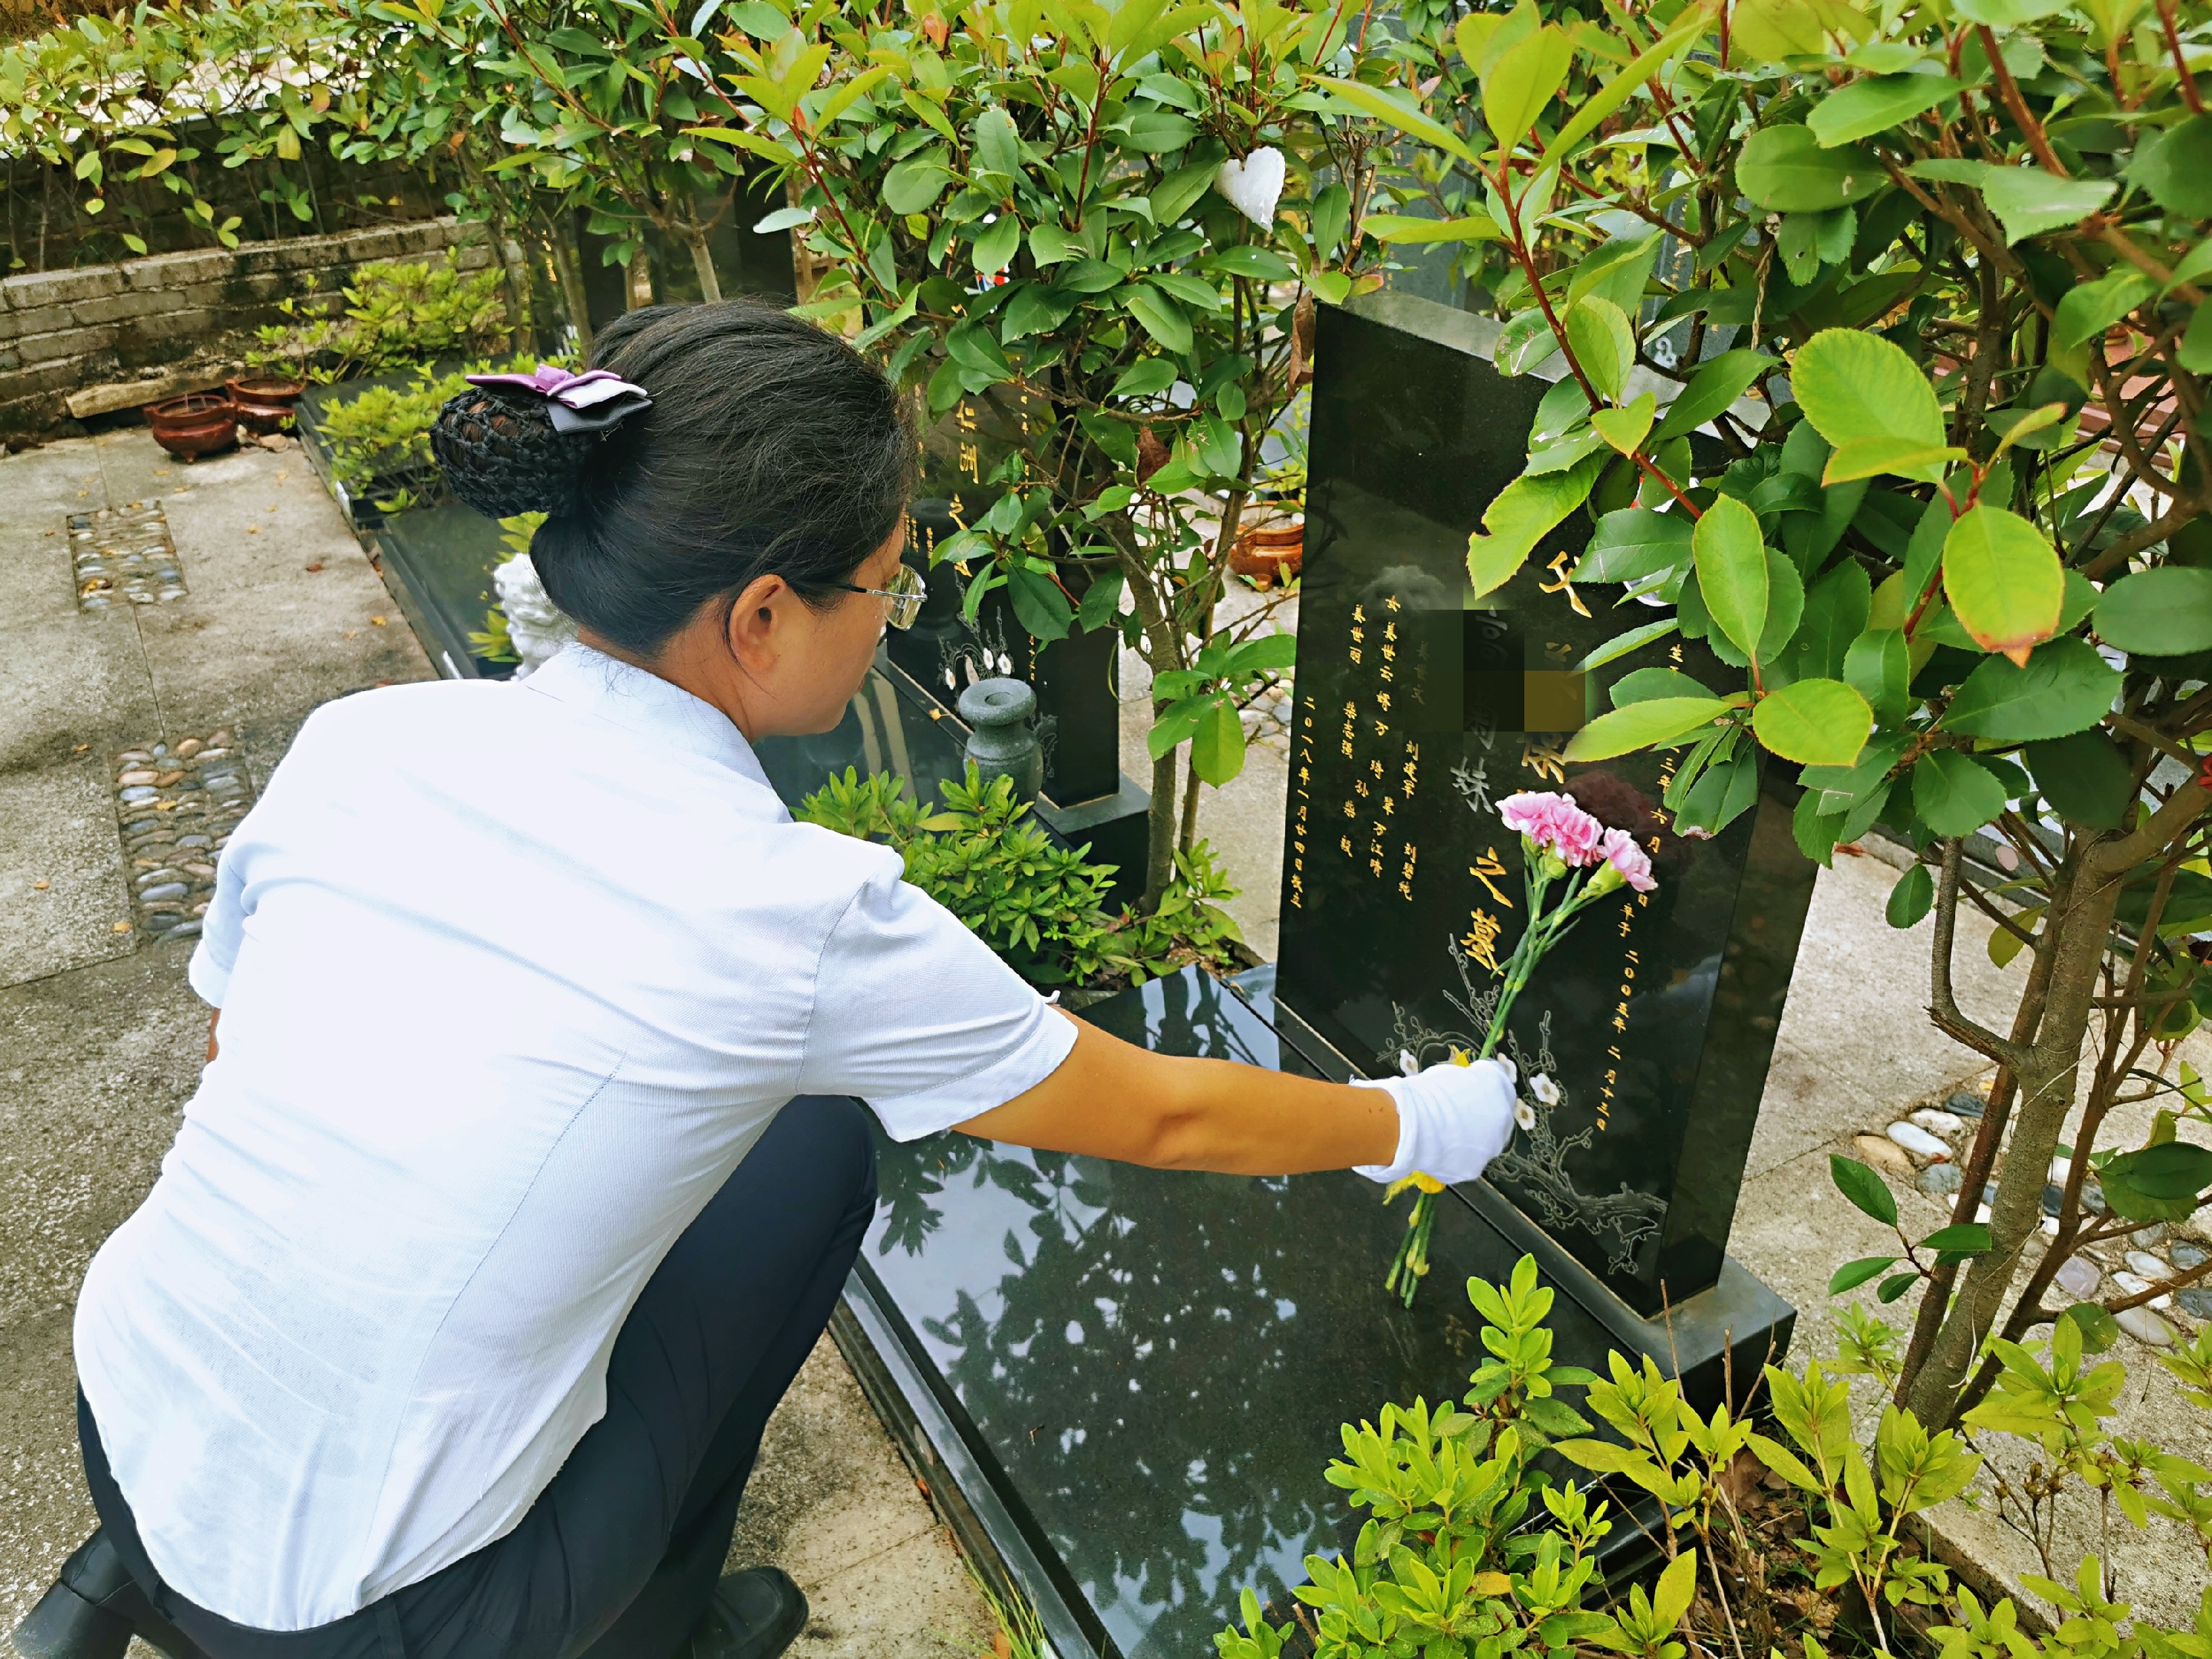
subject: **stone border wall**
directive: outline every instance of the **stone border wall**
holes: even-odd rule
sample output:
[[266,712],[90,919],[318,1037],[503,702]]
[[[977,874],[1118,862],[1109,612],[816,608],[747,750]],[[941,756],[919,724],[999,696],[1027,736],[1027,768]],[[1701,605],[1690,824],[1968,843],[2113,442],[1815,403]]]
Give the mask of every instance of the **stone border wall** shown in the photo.
[[0,283],[0,439],[33,439],[63,434],[86,419],[220,384],[226,374],[235,373],[257,325],[282,320],[279,300],[336,292],[356,265],[379,260],[437,256],[456,247],[465,269],[489,264],[493,253],[483,227],[443,217],[328,236],[294,238],[9,277]]

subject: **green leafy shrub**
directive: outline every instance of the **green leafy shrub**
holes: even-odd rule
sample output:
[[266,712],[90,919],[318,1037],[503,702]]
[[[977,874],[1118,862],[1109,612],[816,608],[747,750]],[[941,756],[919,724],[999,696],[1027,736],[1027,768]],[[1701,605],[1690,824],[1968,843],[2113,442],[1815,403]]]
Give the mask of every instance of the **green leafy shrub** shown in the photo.
[[[1498,367],[1561,375],[1533,420],[1527,465],[1471,528],[1468,569],[1476,595],[1534,583],[1537,544],[1583,513],[1595,527],[1558,605],[1650,599],[1661,608],[1587,663],[1612,703],[1572,738],[1570,761],[1674,750],[1664,805],[1680,831],[1716,833],[1755,802],[1759,767],[1784,765],[1804,787],[1795,835],[1815,860],[1878,825],[1919,854],[1888,905],[1899,928],[1934,914],[1931,1017],[2000,1069],[1953,1214],[1952,1243],[1897,1284],[1919,1297],[1899,1396],[1930,1425],[1954,1425],[1996,1381],[1991,1330],[2016,1343],[2064,1311],[2054,1276],[2078,1248],[2193,1212],[2212,1194],[2212,1151],[2175,1135],[2203,1088],[2171,1073],[2172,1044],[2212,1010],[2212,975],[2185,941],[2212,927],[2204,749],[2212,738],[2212,477],[2199,425],[2212,353],[2205,6],[2164,0],[1990,0],[1864,8],[1848,0],[1705,0],[1592,17],[1571,0],[1529,0],[1509,13],[1415,9],[1391,85],[1323,82],[1420,155],[1413,168],[1484,227],[1462,259],[1498,310]],[[2027,968],[2014,1018],[1994,1030],[1963,1013],[1951,988],[1955,917],[1963,901],[1994,920],[1993,957]],[[2056,1243],[2033,1252],[2047,1169],[2079,1104]],[[2100,1139],[2115,1108],[2150,1099],[2175,1109],[2139,1147]],[[1674,666],[1675,640],[1704,641],[1719,672]],[[2109,1315],[2203,1275],[2202,1266],[2105,1305]]]
[[1192,962],[1224,966],[1227,941],[1237,938],[1234,924],[1217,905],[1235,894],[1220,878],[1203,843],[1185,857],[1177,882],[1153,915],[1109,917],[1103,906],[1115,866],[1089,863],[1086,848],[1058,848],[1004,776],[985,783],[970,761],[964,782],[940,784],[945,810],[927,815],[902,778],[881,772],[862,781],[851,767],[804,800],[796,817],[838,832],[890,845],[904,859],[906,878],[951,911],[1017,971],[1036,984],[1098,987],[1124,980],[1139,984]]
[[285,368],[324,382],[417,367],[456,356],[481,357],[508,343],[510,320],[502,272],[495,264],[471,272],[462,270],[458,255],[450,252],[442,261],[380,261],[359,266],[340,295],[337,307],[319,315],[313,301],[288,297],[278,307],[293,322],[260,326],[248,362],[260,368]]
[[[1869,1447],[1858,1446],[1848,1383],[1811,1363],[1798,1375],[1769,1365],[1762,1379],[1776,1436],[1723,1404],[1702,1417],[1648,1356],[1638,1366],[1613,1352],[1607,1379],[1550,1362],[1550,1291],[1525,1256],[1504,1286],[1469,1280],[1486,1359],[1465,1400],[1468,1408],[1385,1406],[1379,1424],[1347,1425],[1326,1478],[1368,1512],[1351,1559],[1309,1556],[1298,1617],[1316,1659],[1493,1659],[1606,1649],[1648,1659],[1681,1659],[1686,1653],[1917,1653],[1952,1659],[2203,1659],[2212,1651],[2212,1589],[2191,1630],[2125,1627],[2130,1607],[2110,1601],[2102,1563],[2088,1556],[2067,1584],[2052,1576],[2027,1582],[2069,1618],[2040,1644],[2019,1632],[2019,1610],[2008,1600],[1987,1609],[1925,1553],[1915,1516],[1966,1491],[1984,1463],[1975,1437],[2002,1433],[2035,1440],[2065,1478],[2112,1492],[2136,1526],[2154,1512],[2182,1521],[2212,1547],[2212,1471],[2103,1437],[2095,1426],[2126,1381],[2117,1361],[2085,1368],[2079,1330],[2060,1321],[2045,1359],[2006,1345],[2004,1383],[1960,1431],[1929,1434],[1908,1412],[1886,1405]],[[1553,1479],[1530,1459],[1546,1447],[1560,1458],[1657,1502],[1663,1522],[1650,1526],[1667,1562],[1652,1589],[1632,1585],[1607,1609],[1592,1552],[1617,1524],[1603,1496]],[[1222,1659],[1278,1659],[1296,1626],[1269,1625],[1247,1589],[1242,1624],[1216,1636]],[[2212,1410],[2212,1332],[2188,1351],[2159,1357],[2197,1407]],[[1612,1433],[1601,1440],[1559,1394],[1571,1387]],[[1864,1328],[1846,1329],[1845,1354],[1867,1358]],[[1889,1386],[1894,1368],[1860,1364]]]
[[[1288,645],[1238,636],[1216,622],[1231,551],[1255,495],[1267,489],[1262,449],[1311,366],[1315,295],[1334,301],[1381,286],[1381,245],[1348,234],[1357,208],[1395,201],[1381,180],[1398,170],[1391,143],[1337,131],[1307,79],[1315,66],[1346,60],[1381,76],[1394,73],[1391,30],[1368,31],[1357,8],[1025,0],[930,0],[910,7],[757,3],[672,21],[670,47],[712,70],[698,93],[698,149],[758,157],[786,183],[793,204],[760,223],[793,229],[805,257],[827,272],[804,312],[852,327],[934,416],[970,398],[1018,392],[1036,414],[991,483],[1005,493],[934,556],[962,565],[970,609],[1002,587],[1023,626],[1038,640],[1116,629],[1155,672],[1154,817],[1145,875],[1148,903],[1176,878],[1176,852],[1191,850],[1197,788],[1234,778],[1246,757],[1238,706]],[[1221,186],[1280,167],[1283,193],[1240,210]]]

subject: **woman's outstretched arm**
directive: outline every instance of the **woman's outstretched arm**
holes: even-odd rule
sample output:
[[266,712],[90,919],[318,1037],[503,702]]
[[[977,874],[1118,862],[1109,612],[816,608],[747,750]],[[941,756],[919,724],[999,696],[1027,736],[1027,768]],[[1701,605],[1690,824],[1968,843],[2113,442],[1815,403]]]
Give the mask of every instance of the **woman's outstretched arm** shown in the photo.
[[[1356,1167],[1374,1175],[1408,1173],[1416,1166],[1446,1180],[1472,1179],[1511,1133],[1511,1085],[1502,1063],[1440,1066],[1378,1086],[1338,1085],[1233,1062],[1156,1054],[1078,1020],[1075,1048],[1048,1079],[1013,1100],[957,1126],[966,1133],[1000,1142],[1085,1154],[1152,1167],[1254,1175],[1292,1174]],[[1422,1161],[1401,1171],[1395,1167],[1417,1155]]]

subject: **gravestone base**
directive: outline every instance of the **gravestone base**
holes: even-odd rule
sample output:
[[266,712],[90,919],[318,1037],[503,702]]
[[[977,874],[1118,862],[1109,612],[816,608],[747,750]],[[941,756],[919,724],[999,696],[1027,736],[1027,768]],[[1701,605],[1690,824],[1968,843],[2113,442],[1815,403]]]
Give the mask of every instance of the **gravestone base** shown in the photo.
[[[1407,1206],[1383,1207],[1377,1186],[1351,1172],[1264,1179],[1152,1170],[945,1135],[902,1145],[878,1139],[880,1205],[834,1328],[856,1372],[971,1556],[1036,1603],[1060,1659],[1158,1659],[1206,1652],[1249,1584],[1285,1619],[1307,1555],[1350,1550],[1359,1519],[1323,1477],[1344,1422],[1373,1419],[1385,1401],[1458,1400],[1483,1354],[1463,1285],[1471,1275],[1499,1281],[1528,1253],[1559,1294],[1551,1321],[1556,1360],[1604,1372],[1609,1351],[1651,1358],[1709,1411],[1732,1376],[1739,1398],[1789,1344],[1795,1312],[1730,1261],[1716,1285],[1656,1320],[1641,1320],[1578,1262],[1480,1182],[1461,1190],[1439,1210],[1425,1291],[1408,1311],[1381,1284]],[[1192,969],[1086,1008],[1085,1019],[1159,1052],[1219,1058],[1308,1075],[1346,1076],[1344,1060],[1275,1009],[1270,967],[1224,984]],[[1651,1544],[1622,1506],[1600,1563],[1616,1583],[1649,1562]]]

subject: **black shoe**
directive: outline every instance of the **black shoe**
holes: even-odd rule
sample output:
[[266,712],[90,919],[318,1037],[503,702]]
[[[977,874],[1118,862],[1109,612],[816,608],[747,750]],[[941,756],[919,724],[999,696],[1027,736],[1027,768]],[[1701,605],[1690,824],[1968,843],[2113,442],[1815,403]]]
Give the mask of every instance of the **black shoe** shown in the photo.
[[170,1659],[206,1659],[202,1650],[156,1613],[146,1595],[129,1574],[114,1547],[100,1528],[66,1560],[57,1581],[14,1631],[13,1650],[23,1659],[122,1659],[133,1634],[137,1635]]
[[784,1653],[807,1624],[811,1613],[805,1595],[786,1573],[775,1567],[760,1567],[720,1577],[707,1612],[678,1655],[676,1659],[774,1659]]

